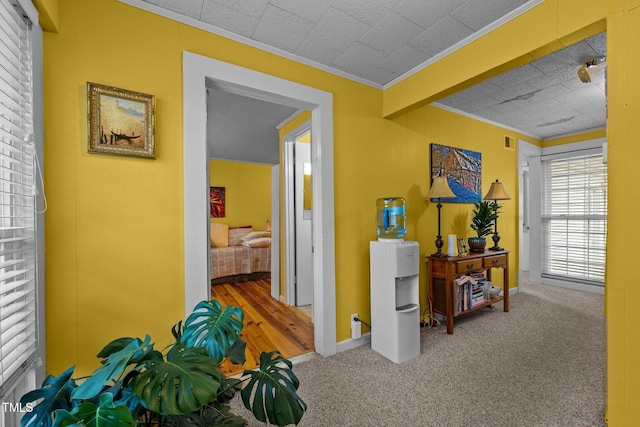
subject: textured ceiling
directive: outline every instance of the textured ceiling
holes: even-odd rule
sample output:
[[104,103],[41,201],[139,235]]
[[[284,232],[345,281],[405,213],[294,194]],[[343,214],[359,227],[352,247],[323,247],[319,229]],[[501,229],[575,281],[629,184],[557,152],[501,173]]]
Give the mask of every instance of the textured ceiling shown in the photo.
[[519,8],[536,4],[540,0],[144,0],[144,2],[189,18],[194,22],[212,26],[254,42],[269,46],[380,86],[384,85],[460,43],[468,42],[482,30],[517,13]]
[[276,127],[297,112],[297,109],[226,92],[215,88],[207,88],[207,140],[211,157],[217,159],[249,162],[274,165],[279,163],[279,132]]
[[462,91],[440,100],[436,105],[442,106],[500,124],[541,139],[606,127],[606,62],[588,70],[591,79],[591,83],[582,83],[577,76],[577,71],[581,64],[595,57],[606,56],[606,32],[594,36]]
[[[541,1],[537,0],[119,0],[168,17],[376,87],[388,87]],[[584,84],[577,79],[577,69],[588,59],[606,54],[606,34],[602,33],[516,69],[440,100],[435,105],[504,126],[540,139],[548,138],[606,127],[605,63],[589,71],[593,82]],[[249,120],[243,114],[244,108],[238,108],[237,115],[227,120],[236,119],[248,127],[260,113],[254,109]]]

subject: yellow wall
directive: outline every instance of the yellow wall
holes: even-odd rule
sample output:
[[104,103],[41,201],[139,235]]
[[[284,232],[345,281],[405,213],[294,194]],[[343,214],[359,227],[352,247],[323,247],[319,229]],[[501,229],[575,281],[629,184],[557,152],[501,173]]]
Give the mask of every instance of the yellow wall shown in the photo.
[[59,0],[31,0],[38,10],[39,16],[39,22],[44,31],[57,32],[59,24]]
[[605,138],[607,137],[606,129],[597,130],[563,137],[554,138],[542,141],[542,147],[548,147],[578,142],[594,139]]
[[[368,242],[375,238],[375,199],[395,194],[407,198],[408,238],[420,241],[422,254],[433,252],[436,229],[436,209],[423,200],[428,188],[429,142],[435,142],[483,152],[483,192],[494,178],[500,178],[513,196],[517,195],[515,153],[506,151],[495,140],[503,141],[503,131],[424,105],[440,95],[497,71],[503,63],[513,64],[560,47],[575,38],[603,30],[604,18],[608,32],[609,158],[609,208],[608,263],[606,287],[608,370],[608,412],[610,425],[623,426],[635,423],[635,404],[640,397],[639,334],[640,312],[634,308],[640,292],[625,260],[635,249],[626,234],[640,203],[626,192],[627,184],[640,181],[636,159],[640,158],[640,146],[635,143],[640,106],[640,83],[633,73],[640,64],[640,0],[549,0],[487,36],[384,92],[273,55],[154,15],[113,0],[68,0],[58,3],[59,33],[44,34],[46,189],[50,206],[46,215],[47,369],[54,374],[75,363],[82,374],[97,366],[94,356],[106,341],[119,336],[151,334],[159,343],[170,340],[169,327],[184,316],[183,282],[182,95],[181,52],[187,50],[324,90],[334,94],[334,117],[337,340],[349,338],[349,313],[368,314]],[[156,160],[90,155],[86,153],[86,81],[154,94],[157,98]],[[517,211],[515,199],[506,202],[501,219],[502,246],[516,250]],[[469,207],[445,204],[443,235],[455,228],[455,219],[468,213]],[[96,22],[109,22],[109,32]],[[424,265],[420,280],[425,283]]]
[[211,222],[226,224],[230,226],[239,226],[252,225],[255,230],[264,230],[266,221],[271,219],[271,174],[272,166],[266,165],[220,160],[210,160],[210,186],[216,186],[225,187],[225,206],[226,216],[222,218],[211,218]]
[[634,269],[629,267],[630,255],[637,251],[634,240],[628,235],[634,227],[640,203],[637,197],[630,196],[629,189],[640,183],[640,168],[637,163],[640,156],[640,146],[637,142],[640,112],[640,84],[636,71],[640,65],[640,58],[637,54],[640,48],[640,0],[623,2],[626,8],[612,13],[607,22],[608,34],[607,70],[608,76],[608,221],[606,291],[605,300],[607,324],[608,417],[610,426],[629,426],[638,424],[637,403],[640,398],[640,367],[638,363],[640,356],[640,311],[637,307],[637,302],[640,298],[640,290],[634,278]]
[[[49,207],[46,217],[47,365],[49,372],[56,373],[75,363],[80,373],[86,373],[96,367],[95,355],[107,341],[120,336],[141,336],[148,332],[160,345],[170,340],[170,327],[184,316],[182,105],[182,51],[187,50],[334,93],[334,130],[335,176],[346,183],[353,170],[359,170],[374,187],[379,180],[374,169],[356,154],[393,132],[396,126],[380,117],[382,98],[380,90],[341,78],[167,19],[113,0],[67,0],[59,4],[59,32],[44,34],[45,139],[46,185]],[[86,148],[86,85],[89,81],[156,95],[156,160],[88,154]],[[351,194],[359,190],[351,185],[336,185],[336,198],[337,270],[338,340],[348,339],[352,296],[368,288],[368,265],[354,266],[348,261],[352,247],[364,252],[371,236],[350,236],[350,224],[370,215]],[[109,22],[109,32],[96,23],[96,15],[103,22]],[[359,278],[357,283],[350,281],[355,269]]]

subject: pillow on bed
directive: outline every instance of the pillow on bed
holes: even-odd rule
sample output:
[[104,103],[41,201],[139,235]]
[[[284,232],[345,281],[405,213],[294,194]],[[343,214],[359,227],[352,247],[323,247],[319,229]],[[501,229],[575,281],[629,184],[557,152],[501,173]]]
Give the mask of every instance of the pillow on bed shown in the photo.
[[235,228],[230,228],[228,233],[229,237],[229,246],[237,246],[241,245],[243,237],[254,231],[252,227],[247,227]]
[[212,247],[225,247],[229,246],[229,228],[226,224],[212,223],[210,225],[210,239]]
[[266,247],[270,246],[271,242],[271,238],[269,237],[259,237],[261,238],[257,238],[247,241],[243,241],[242,244],[243,246],[252,247],[252,248],[257,247]]
[[271,233],[267,231],[254,231],[242,237],[242,242],[247,242],[258,238],[267,237],[271,237]]

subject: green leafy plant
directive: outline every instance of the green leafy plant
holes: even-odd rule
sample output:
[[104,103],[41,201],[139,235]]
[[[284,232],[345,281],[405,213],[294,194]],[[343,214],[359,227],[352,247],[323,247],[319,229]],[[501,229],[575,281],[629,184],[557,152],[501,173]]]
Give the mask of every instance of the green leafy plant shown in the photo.
[[20,426],[49,427],[141,427],[146,426],[179,427],[245,426],[247,421],[242,417],[231,413],[228,403],[240,390],[243,403],[259,421],[281,426],[299,423],[307,407],[306,403],[296,394],[300,382],[293,372],[291,362],[276,352],[263,352],[260,357],[260,365],[257,370],[245,370],[239,378],[228,378],[220,372],[219,364],[227,359],[236,364],[244,364],[246,343],[239,337],[243,327],[243,311],[236,307],[228,306],[223,309],[217,300],[200,302],[184,323],[180,322],[171,328],[175,341],[162,351],[156,350],[149,336],[142,340],[138,338],[119,338],[106,345],[98,354],[101,364],[88,378],[73,380],[73,366],[57,377],[48,376],[40,388],[24,395],[21,400],[22,405],[37,401],[32,411],[23,416]]
[[483,237],[491,234],[493,225],[498,217],[498,211],[500,207],[495,201],[479,201],[474,204],[474,208],[472,218],[471,227],[476,233],[478,237]]

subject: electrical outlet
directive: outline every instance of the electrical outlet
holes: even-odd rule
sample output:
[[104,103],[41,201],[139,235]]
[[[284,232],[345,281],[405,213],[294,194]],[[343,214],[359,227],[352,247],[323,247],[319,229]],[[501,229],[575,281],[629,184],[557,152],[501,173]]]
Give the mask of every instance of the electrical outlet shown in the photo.
[[354,339],[360,339],[361,337],[361,323],[358,319],[357,321],[358,315],[356,312],[355,314],[351,314],[351,338]]

